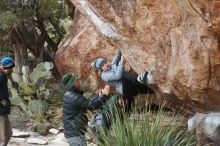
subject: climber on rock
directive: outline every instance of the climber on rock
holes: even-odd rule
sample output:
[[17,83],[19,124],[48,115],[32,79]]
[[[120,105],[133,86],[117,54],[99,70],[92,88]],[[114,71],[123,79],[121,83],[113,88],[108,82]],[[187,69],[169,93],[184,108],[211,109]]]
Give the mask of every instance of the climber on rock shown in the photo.
[[117,50],[114,58],[110,65],[105,59],[99,58],[95,60],[91,63],[91,66],[99,70],[101,75],[102,80],[103,80],[109,85],[115,88],[118,93],[123,96],[126,101],[127,99],[128,104],[126,108],[126,111],[130,111],[134,101],[133,97],[142,94],[152,94],[154,93],[152,89],[145,85],[145,83],[148,83],[151,78],[147,71],[143,74],[138,76],[130,73],[124,70],[125,63],[125,59],[124,57],[119,50]]

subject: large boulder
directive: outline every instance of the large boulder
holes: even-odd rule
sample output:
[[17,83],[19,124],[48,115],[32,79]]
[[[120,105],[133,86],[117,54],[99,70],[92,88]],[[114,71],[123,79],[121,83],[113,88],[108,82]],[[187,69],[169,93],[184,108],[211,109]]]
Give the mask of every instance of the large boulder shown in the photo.
[[220,110],[220,48],[219,44],[220,28],[220,0],[210,0],[197,1],[189,0],[147,0],[73,0],[68,0],[77,8],[73,22],[68,33],[62,42],[56,55],[56,62],[61,73],[69,72],[78,74],[81,80],[84,84],[85,89],[96,90],[102,83],[98,74],[91,69],[90,65],[91,61],[99,56],[102,56],[111,59],[116,49],[120,49],[133,69],[139,74],[147,70],[153,73],[154,81],[149,86],[156,92],[157,96],[170,102],[195,111]]
[[219,146],[220,144],[220,113],[207,113],[209,114],[196,113],[195,115],[188,120],[188,129],[193,132],[195,132],[196,136],[197,136],[197,140],[200,144],[201,145],[205,145],[207,144],[211,146]]
[[101,80],[98,74],[91,66],[92,61],[97,58],[101,56],[105,58],[109,58],[113,57],[114,53],[114,46],[106,42],[98,33],[90,22],[76,10],[74,19],[67,34],[59,46],[59,49],[56,53],[56,63],[61,74],[70,73],[75,73],[80,79],[80,83],[81,87],[85,90],[89,90],[94,91],[104,84]]

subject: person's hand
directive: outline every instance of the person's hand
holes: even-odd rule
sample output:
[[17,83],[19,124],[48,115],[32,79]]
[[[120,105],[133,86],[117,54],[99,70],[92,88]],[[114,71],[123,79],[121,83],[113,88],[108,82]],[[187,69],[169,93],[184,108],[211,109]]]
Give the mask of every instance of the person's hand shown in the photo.
[[108,96],[110,92],[110,87],[111,86],[107,85],[104,87],[105,88],[101,90],[102,95],[104,95]]
[[126,60],[125,59],[124,55],[121,56],[121,61],[125,63]]
[[1,100],[1,104],[4,106],[6,106],[6,102],[3,98],[3,100]]
[[121,52],[119,49],[116,49],[116,52],[122,53]]

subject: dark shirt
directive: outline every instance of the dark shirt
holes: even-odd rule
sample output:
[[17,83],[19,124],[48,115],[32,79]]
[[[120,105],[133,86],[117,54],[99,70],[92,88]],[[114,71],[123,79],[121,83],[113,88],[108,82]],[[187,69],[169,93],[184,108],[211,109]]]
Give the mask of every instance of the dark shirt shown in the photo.
[[10,114],[10,103],[8,90],[7,81],[8,79],[6,74],[4,73],[0,73],[0,101],[2,101],[4,99],[6,101],[6,105],[2,105],[0,102],[0,115],[6,115]]
[[98,96],[91,99],[90,100],[85,98],[82,93],[74,89],[70,89],[72,90],[67,91],[64,96],[63,109],[63,114],[64,130],[64,134],[66,138],[78,136],[83,135],[86,131],[86,129],[88,121],[86,114],[86,110],[92,110],[97,109],[103,106],[105,103],[107,99],[107,97],[105,96]]

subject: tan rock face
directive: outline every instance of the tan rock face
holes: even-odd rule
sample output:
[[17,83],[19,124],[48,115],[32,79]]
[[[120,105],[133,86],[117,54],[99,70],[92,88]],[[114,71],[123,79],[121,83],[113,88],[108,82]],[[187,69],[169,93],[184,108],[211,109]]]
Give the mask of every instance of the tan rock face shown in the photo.
[[73,73],[77,75],[80,80],[80,87],[85,90],[90,90],[94,91],[99,88],[104,86],[104,82],[102,82],[98,72],[91,68],[91,62],[95,59],[99,57],[107,58],[111,59],[114,55],[114,47],[105,40],[104,41],[89,21],[85,19],[85,17],[80,14],[78,10],[77,12],[76,10],[74,19],[67,34],[59,46],[59,50],[56,53],[56,62],[58,66],[59,70],[62,75],[66,73]]
[[136,72],[140,74],[145,70],[152,71],[154,80],[151,86],[160,98],[164,99],[177,104],[184,104],[189,108],[195,110],[220,110],[220,49],[219,45],[220,27],[220,0],[214,0],[195,1],[191,0],[103,0],[70,0],[82,14],[75,18],[69,32],[61,44],[57,54],[57,63],[61,72],[73,72],[79,75],[86,83],[88,88],[96,89],[101,83],[98,76],[90,69],[90,64],[93,59],[99,56],[103,56],[111,59],[114,53],[114,49],[119,48],[125,56],[129,63]]

